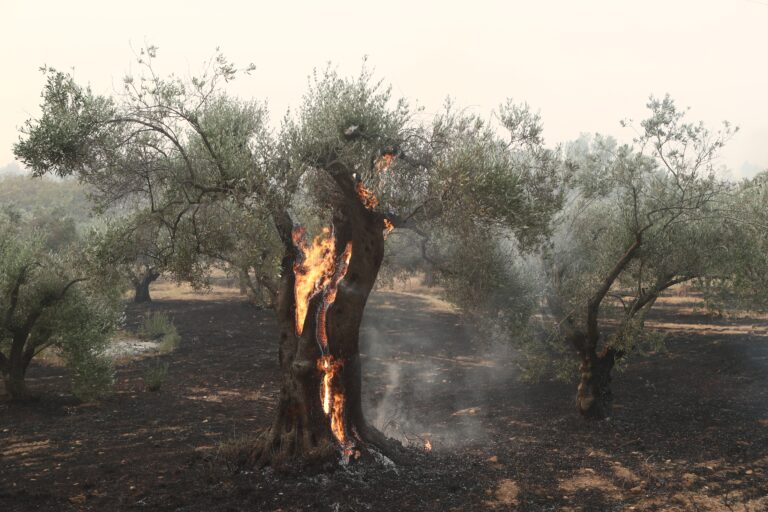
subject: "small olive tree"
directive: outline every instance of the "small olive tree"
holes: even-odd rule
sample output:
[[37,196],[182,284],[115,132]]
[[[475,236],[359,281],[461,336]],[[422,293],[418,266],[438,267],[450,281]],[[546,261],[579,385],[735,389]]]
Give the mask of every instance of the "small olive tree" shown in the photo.
[[548,338],[539,355],[558,362],[565,349],[559,340],[574,348],[578,356],[580,380],[577,396],[578,411],[587,418],[603,418],[609,415],[612,396],[610,385],[613,366],[648,341],[658,340],[643,329],[644,318],[662,292],[679,283],[722,273],[725,255],[722,205],[730,192],[731,186],[715,177],[715,161],[719,152],[733,131],[727,124],[717,133],[710,132],[701,124],[688,123],[671,98],[649,101],[650,117],[642,122],[633,145],[620,146],[613,140],[599,137],[572,145],[569,156],[573,171],[570,190],[554,236],[545,251],[545,274],[548,281],[547,303],[556,323],[558,335]]
[[73,392],[86,401],[110,389],[112,378],[111,362],[102,355],[118,319],[118,311],[115,289],[88,269],[89,255],[72,243],[64,247],[51,245],[50,234],[34,228],[32,223],[5,215],[0,217],[0,368],[7,394],[15,399],[23,399],[28,395],[24,377],[32,360],[44,350],[51,348],[57,350],[72,370]]
[[110,265],[114,271],[130,284],[133,289],[133,302],[138,303],[151,302],[150,285],[159,278],[173,250],[172,244],[163,238],[161,228],[154,223],[138,218],[129,218],[125,217],[118,220],[109,221],[94,233],[96,257],[105,265]]

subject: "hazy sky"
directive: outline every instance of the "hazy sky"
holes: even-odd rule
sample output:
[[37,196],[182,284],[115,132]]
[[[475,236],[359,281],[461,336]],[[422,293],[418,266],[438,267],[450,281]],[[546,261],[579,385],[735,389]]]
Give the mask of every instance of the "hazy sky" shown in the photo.
[[268,99],[274,118],[279,120],[287,106],[297,104],[312,69],[331,61],[344,73],[358,73],[365,54],[378,75],[393,84],[395,93],[417,101],[430,113],[436,111],[448,95],[485,116],[507,97],[527,102],[542,113],[547,141],[552,144],[576,138],[580,132],[603,132],[628,141],[633,133],[619,127],[619,119],[643,116],[648,95],[669,93],[683,106],[691,106],[691,116],[713,126],[726,118],[742,128],[726,150],[722,161],[737,177],[768,168],[768,0],[557,0],[489,2],[478,0],[463,3],[389,0],[385,2],[275,1],[73,1],[0,0],[0,71],[0,168],[13,160],[11,147],[25,118],[36,115],[43,78],[37,68],[44,64],[62,69],[74,68],[76,77],[104,94],[118,89],[134,58],[132,53],[147,42],[158,46],[160,70],[194,74],[217,47],[238,64],[256,63],[257,72],[232,87],[238,95]]

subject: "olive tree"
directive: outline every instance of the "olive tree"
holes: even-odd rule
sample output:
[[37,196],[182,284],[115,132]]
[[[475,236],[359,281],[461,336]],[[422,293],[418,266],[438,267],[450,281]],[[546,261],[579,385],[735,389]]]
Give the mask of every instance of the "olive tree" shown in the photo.
[[50,232],[35,228],[33,221],[2,215],[0,219],[0,337],[0,369],[7,393],[14,399],[22,399],[28,396],[25,380],[27,369],[34,358],[47,348],[56,349],[72,370],[74,392],[79,397],[86,400],[108,391],[112,380],[111,362],[102,354],[119,317],[114,289],[88,269],[89,255],[73,243],[63,247],[56,236],[52,245]]
[[116,221],[108,222],[95,233],[98,260],[112,266],[115,271],[128,281],[133,289],[133,303],[144,303],[151,302],[150,285],[160,277],[173,249],[173,244],[164,238],[161,227],[151,222],[142,222],[140,216],[122,218]]
[[670,97],[649,101],[650,116],[640,123],[638,135],[633,144],[620,146],[613,140],[600,137],[571,146],[570,157],[573,173],[566,206],[560,216],[556,233],[545,251],[545,271],[549,284],[547,303],[557,326],[558,335],[547,340],[558,347],[540,354],[562,353],[561,339],[575,349],[578,356],[580,379],[577,396],[578,411],[587,418],[603,418],[610,414],[612,396],[610,384],[615,363],[654,338],[643,330],[643,320],[662,292],[679,283],[720,273],[725,254],[722,203],[728,195],[731,186],[716,177],[715,162],[720,150],[734,131],[727,125],[714,134],[701,124],[689,123]]
[[768,218],[768,172],[764,171],[753,178],[744,180],[736,186],[723,203],[722,208],[723,239],[720,245],[724,254],[722,260],[722,271],[696,283],[711,305],[716,306],[719,311],[736,309],[741,310],[764,311],[768,306]]
[[[48,72],[40,118],[29,121],[15,150],[18,157],[36,173],[74,174],[94,187],[104,202],[130,200],[150,219],[167,229],[170,239],[181,241],[173,259],[177,275],[193,279],[197,274],[187,271],[202,255],[226,260],[239,251],[265,265],[258,276],[274,290],[274,308],[279,328],[281,388],[274,420],[251,454],[252,463],[265,464],[294,459],[320,459],[341,452],[345,460],[366,459],[376,452],[392,453],[393,445],[365,421],[362,408],[362,372],[359,350],[359,329],[368,296],[375,283],[384,257],[385,233],[393,229],[414,231],[421,239],[424,259],[431,259],[429,243],[433,236],[483,239],[502,227],[512,236],[534,241],[545,229],[557,198],[551,153],[543,150],[536,117],[523,107],[505,106],[499,115],[509,134],[506,138],[474,116],[448,109],[432,122],[419,123],[404,100],[393,100],[390,90],[364,70],[358,77],[344,78],[331,69],[314,75],[303,101],[276,132],[267,127],[267,110],[260,102],[239,100],[227,95],[221,86],[239,73],[223,56],[216,56],[211,73],[188,80],[161,77],[152,70],[153,47],[142,53],[146,75],[126,78],[123,97],[99,96],[61,72]],[[263,228],[248,231],[223,219],[247,217]],[[215,210],[237,214],[207,215]]]

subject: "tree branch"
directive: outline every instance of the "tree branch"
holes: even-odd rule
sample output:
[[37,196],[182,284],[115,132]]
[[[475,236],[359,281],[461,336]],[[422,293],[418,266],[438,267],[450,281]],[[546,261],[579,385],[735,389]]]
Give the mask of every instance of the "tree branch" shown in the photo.
[[603,280],[598,288],[588,301],[587,306],[587,342],[594,348],[599,337],[598,321],[599,309],[603,299],[615,281],[635,255],[641,244],[641,235],[638,235],[636,239],[619,259]]
[[18,304],[19,295],[21,286],[25,283],[28,276],[28,271],[33,264],[24,265],[21,269],[18,275],[10,294],[10,300],[8,308],[6,311],[4,326],[11,332],[15,332],[11,327],[11,321]]

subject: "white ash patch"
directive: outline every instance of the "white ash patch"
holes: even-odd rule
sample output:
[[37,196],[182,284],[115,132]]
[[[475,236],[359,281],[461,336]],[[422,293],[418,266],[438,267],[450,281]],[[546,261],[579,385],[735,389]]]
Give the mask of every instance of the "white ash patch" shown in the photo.
[[113,339],[105,352],[107,356],[113,359],[117,359],[129,357],[136,357],[148,354],[159,353],[159,342],[143,340],[138,338],[125,336],[118,336]]

